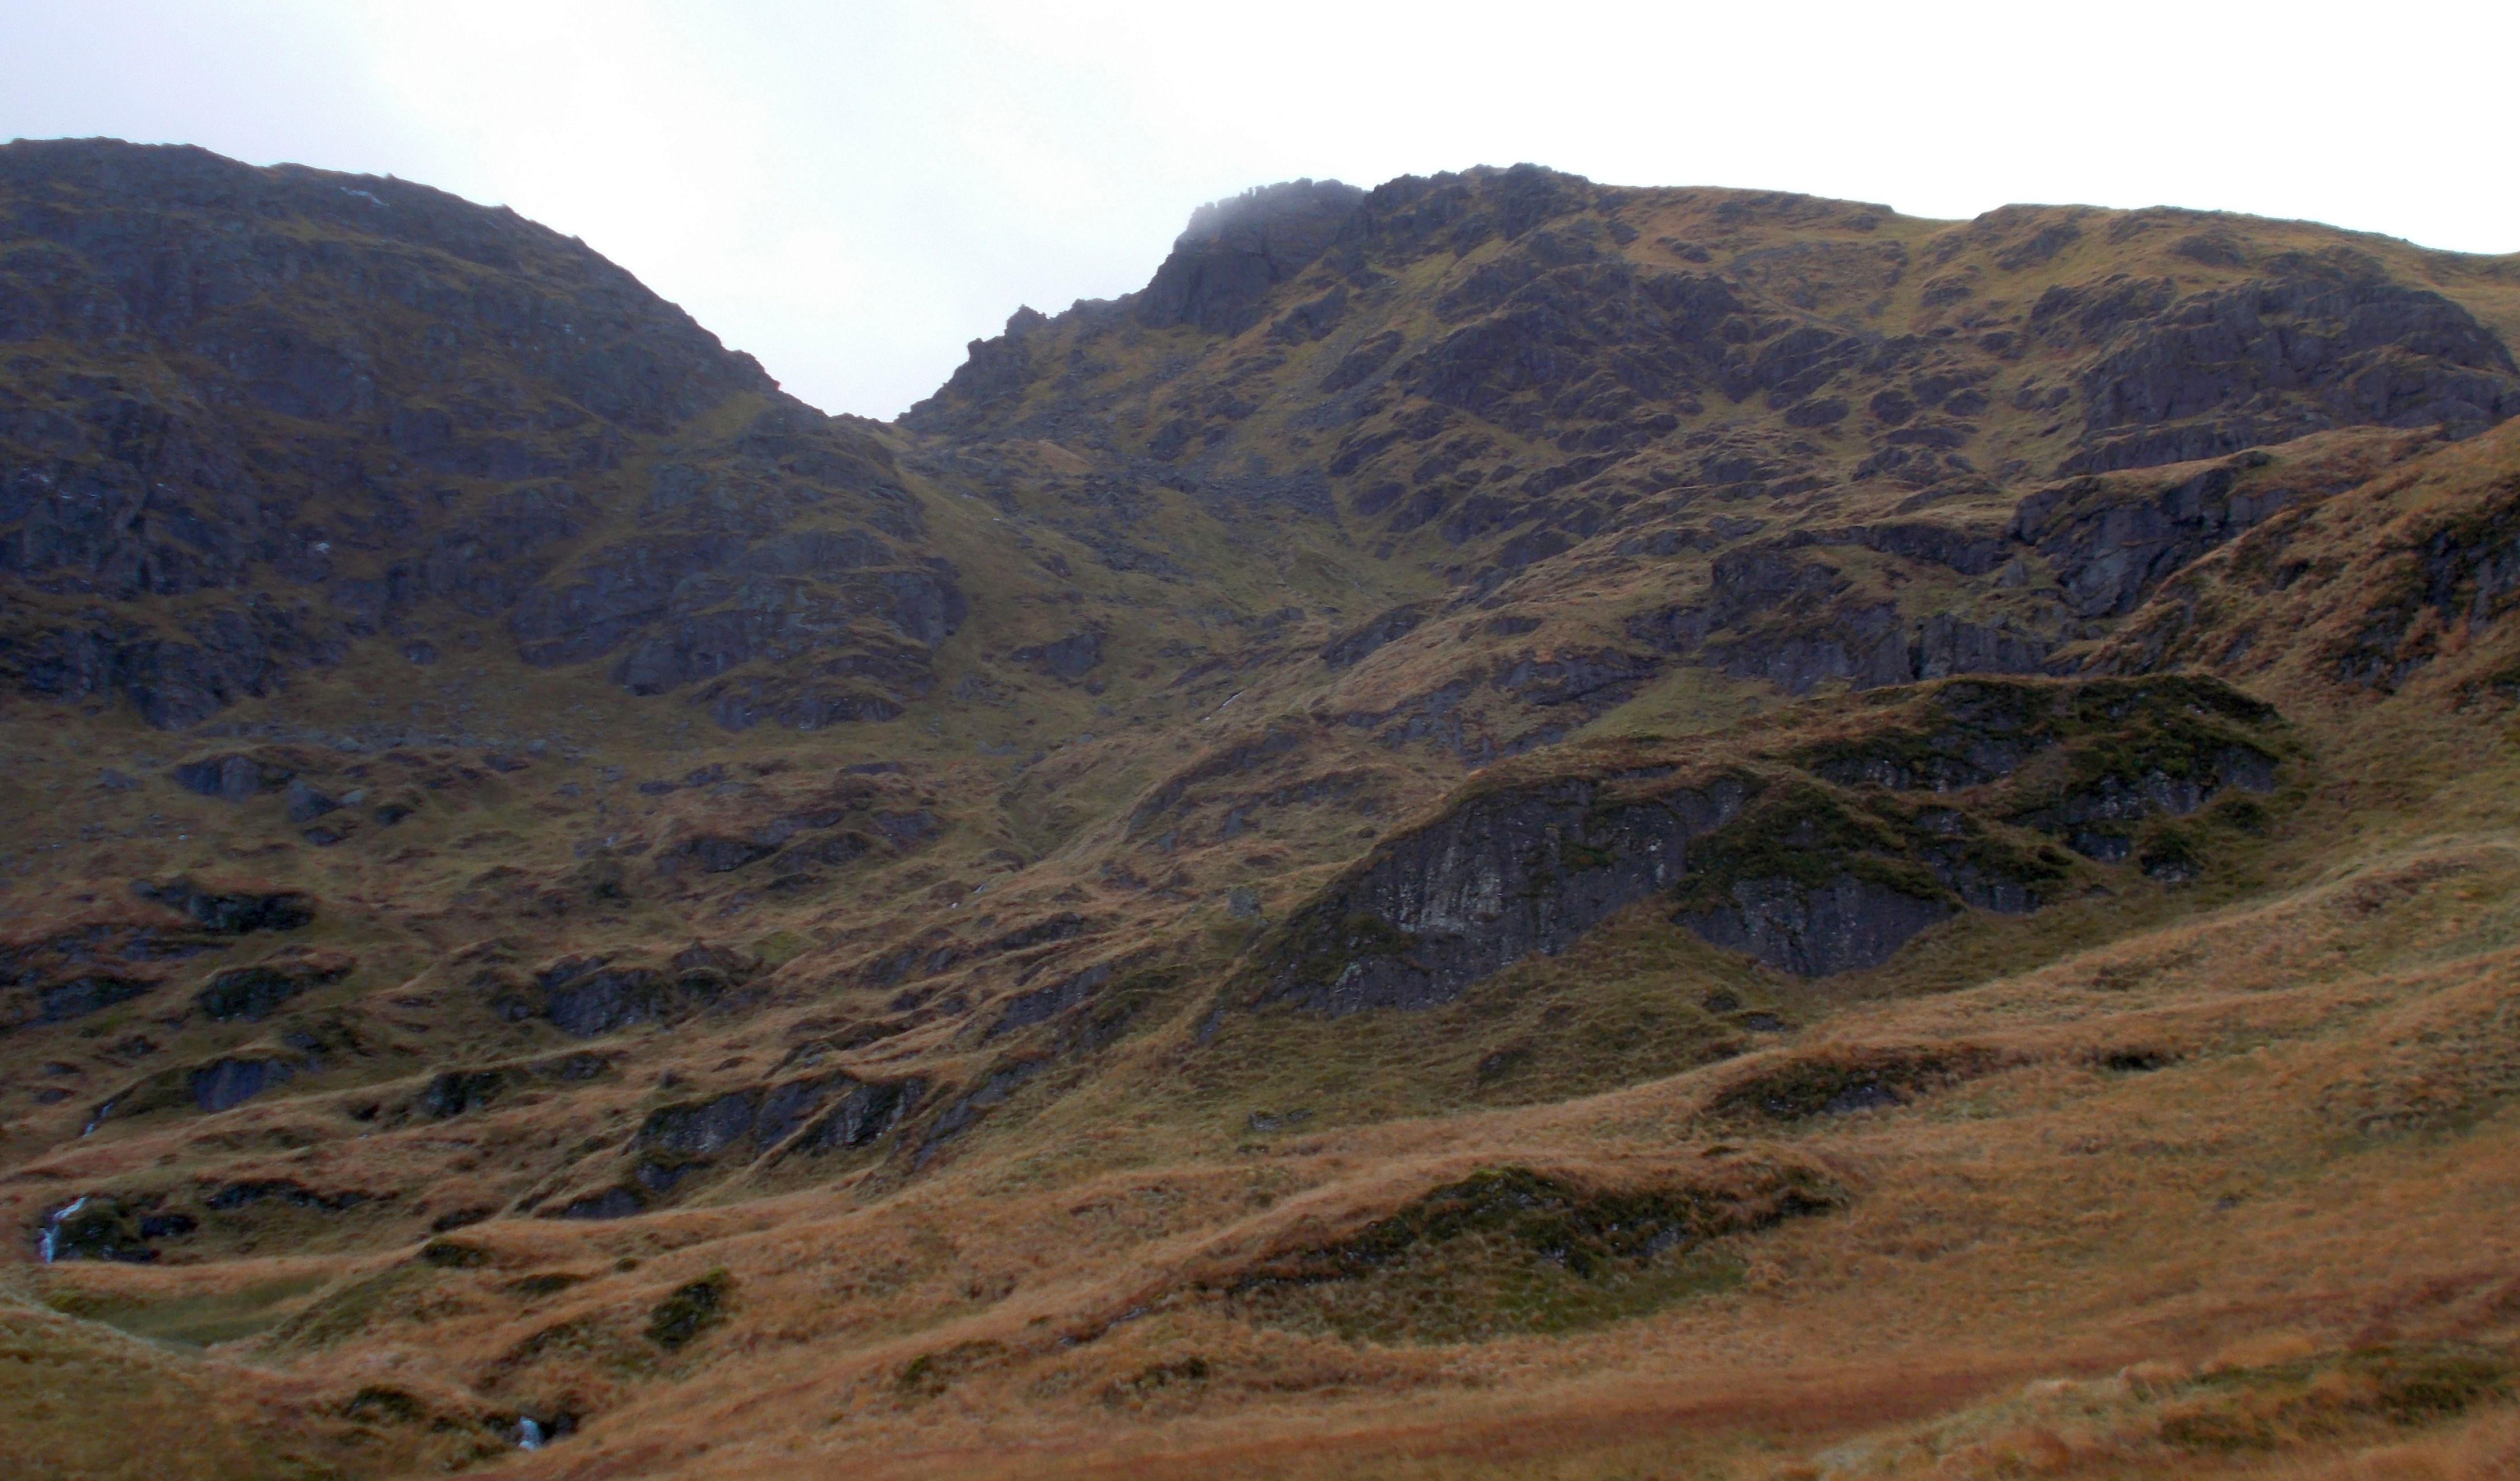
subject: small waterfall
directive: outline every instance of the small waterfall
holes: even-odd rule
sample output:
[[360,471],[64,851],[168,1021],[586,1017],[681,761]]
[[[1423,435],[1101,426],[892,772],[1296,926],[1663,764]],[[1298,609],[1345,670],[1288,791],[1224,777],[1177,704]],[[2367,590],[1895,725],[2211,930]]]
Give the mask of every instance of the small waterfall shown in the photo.
[[543,1429],[537,1420],[529,1416],[521,1416],[518,1422],[518,1444],[520,1449],[528,1451],[539,1450],[544,1444]]
[[40,1247],[42,1263],[55,1263],[61,1226],[64,1221],[77,1213],[90,1199],[83,1195],[54,1212],[48,1219],[41,1237]]
[[89,1135],[102,1125],[117,1103],[115,1099],[109,1099],[98,1105],[91,1118],[79,1134],[83,1137]]

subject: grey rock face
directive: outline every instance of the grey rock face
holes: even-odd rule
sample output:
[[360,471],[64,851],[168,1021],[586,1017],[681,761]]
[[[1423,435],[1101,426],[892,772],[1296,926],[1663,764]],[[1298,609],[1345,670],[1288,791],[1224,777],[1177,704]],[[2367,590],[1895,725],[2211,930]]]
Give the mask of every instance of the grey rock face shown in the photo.
[[[131,636],[119,628],[60,629],[42,639],[35,660],[22,670],[24,687],[35,693],[68,699],[119,694],[130,701],[147,723],[161,729],[182,729],[198,723],[242,699],[265,697],[283,687],[290,669],[328,663],[338,657],[338,645],[308,633],[296,614],[250,602],[244,608],[209,613],[186,628],[191,642]],[[56,664],[54,655],[76,654],[73,665]]]
[[766,857],[776,851],[775,846],[749,839],[703,836],[686,840],[661,853],[657,860],[658,873],[671,877],[686,863],[703,872],[714,873],[730,872]]
[[[713,720],[726,730],[741,732],[768,719],[791,730],[810,731],[838,723],[886,721],[898,717],[905,709],[892,693],[846,682],[778,676],[724,680],[710,686],[701,696]],[[924,692],[928,677],[922,665],[918,673],[898,686],[914,694]]]
[[188,1085],[194,1099],[202,1112],[216,1114],[283,1086],[304,1066],[291,1060],[261,1057],[228,1057],[192,1071]]
[[1737,401],[1762,390],[1799,395],[1848,364],[1856,343],[1842,334],[1796,328],[1761,345],[1728,345],[1721,330],[1746,307],[1733,286],[1711,274],[1647,270],[1585,248],[1579,240],[1540,234],[1439,305],[1460,325],[1396,368],[1394,381],[1433,401],[1533,437],[1571,422],[1606,422],[1630,429],[1610,436],[1610,445],[1642,444],[1666,429],[1651,418],[1662,409],[1698,410],[1704,394],[1720,393]]
[[142,995],[160,985],[153,980],[91,972],[40,991],[37,1000],[37,1020],[43,1023],[56,1023],[77,1018]]
[[571,962],[546,971],[540,980],[545,995],[544,1015],[562,1033],[588,1039],[662,1015],[670,1005],[662,993],[653,991],[656,974],[645,969],[609,970],[590,961],[581,967]]
[[1381,647],[1416,629],[1432,614],[1431,603],[1412,603],[1389,609],[1332,639],[1320,650],[1321,662],[1333,669],[1351,667]]
[[661,1015],[665,1008],[657,995],[649,994],[653,975],[643,971],[598,972],[565,987],[550,992],[545,1014],[561,1032],[587,1039]]
[[2085,447],[2064,461],[2060,473],[2087,473],[2193,460],[2342,425],[2442,426],[2472,433],[2520,413],[2520,377],[2508,349],[2465,309],[2435,293],[2387,281],[2367,259],[2343,250],[2319,257],[2289,254],[2259,281],[2146,305],[2152,312],[2112,326],[2099,290],[2051,289],[2034,311],[2032,324],[2112,330],[2079,377],[2086,415]]
[[285,931],[303,927],[314,919],[314,900],[298,892],[226,894],[204,889],[187,879],[180,878],[163,885],[134,883],[135,896],[161,903],[189,917],[202,930],[220,935],[243,935],[264,930]]
[[[270,283],[338,277],[356,259],[372,297],[426,315],[454,331],[451,351],[475,335],[495,344],[525,330],[525,344],[504,344],[600,416],[658,428],[715,402],[729,388],[764,385],[760,371],[654,298],[626,273],[512,213],[486,210],[421,185],[298,168],[255,169],[196,149],[66,140],[16,142],[0,158],[0,189],[12,194],[11,230],[51,246],[52,280],[10,301],[10,337],[162,336],[206,358],[237,363],[256,403],[305,421],[356,419],[385,410],[370,347],[354,339],[322,343],[288,321],[254,317]],[[496,271],[537,260],[566,264],[574,293],[562,301],[524,302],[495,290],[466,294],[427,272],[424,255],[392,248],[426,248]],[[398,443],[417,456],[450,451],[443,421],[414,407],[391,419]],[[286,228],[296,220],[322,224],[331,242],[293,238]],[[65,193],[91,204],[90,214],[43,208]]]
[[647,1205],[637,1191],[627,1187],[614,1186],[572,1200],[555,1213],[548,1216],[570,1220],[612,1220],[639,1216],[647,1211]]
[[723,1093],[708,1100],[664,1107],[651,1114],[634,1140],[642,1156],[633,1176],[653,1192],[664,1192],[733,1149],[747,1159],[780,1149],[796,1136],[793,1149],[811,1152],[864,1146],[882,1134],[916,1101],[918,1089],[914,1084],[861,1082],[847,1076],[825,1075]]
[[353,961],[324,958],[303,960],[280,959],[215,973],[196,995],[196,1005],[212,1020],[246,1019],[258,1021],[297,995],[340,980],[356,967]]
[[984,1033],[983,1041],[1044,1023],[1087,1001],[1112,979],[1113,970],[1108,962],[1096,964],[1045,987],[1017,994],[1009,998],[1001,1017]]
[[[1668,889],[1677,896],[1674,923],[1778,969],[1815,977],[1879,965],[1923,928],[1969,908],[2015,915],[2039,909],[2075,869],[2059,839],[2094,857],[2131,856],[2138,836],[2123,822],[2197,810],[2226,788],[2268,793],[2278,785],[2278,755],[2248,738],[2280,718],[2268,707],[2211,678],[2184,676],[2067,683],[1968,679],[1853,708],[1877,712],[1880,723],[1804,740],[1728,774],[1664,793],[1671,766],[1639,768],[1610,783],[1579,776],[1466,790],[1438,819],[1391,840],[1295,912],[1254,960],[1248,1006],[1282,1004],[1328,1014],[1438,1005],[1521,956],[1557,951],[1624,906]],[[2147,848],[2196,866],[2172,837],[2150,828]],[[1922,792],[1971,794],[1946,805],[1893,797]],[[2061,747],[2054,764],[2028,764]]]
[[1102,663],[1102,634],[1088,629],[1061,637],[1049,643],[1017,649],[1011,655],[1015,662],[1032,666],[1052,675],[1071,681],[1085,676]]
[[2270,517],[2288,500],[2281,488],[2253,493],[2234,490],[2240,475],[2267,463],[2266,454],[2244,454],[2146,496],[2129,498],[2095,478],[2069,482],[2029,495],[2017,506],[2012,528],[2014,537],[2039,549],[2054,569],[2069,609],[2083,618],[2118,617],[2131,611],[2176,570]]
[[82,1017],[156,991],[163,984],[149,963],[193,955],[216,946],[198,934],[118,923],[93,923],[0,943],[0,1034],[28,1024],[57,1023]]
[[1744,952],[1773,967],[1810,978],[1879,965],[1919,931],[1955,913],[1945,902],[1917,898],[1877,882],[1840,874],[1822,887],[1809,887],[1781,877],[1737,881],[1732,889],[1734,903],[1718,909],[1685,912],[1676,919],[1711,944]]
[[1545,708],[1571,705],[1591,716],[1625,702],[1659,671],[1654,657],[1608,650],[1587,652],[1563,652],[1543,660],[1524,655],[1504,663],[1491,681],[1495,687],[1527,704]]
[[874,1142],[916,1108],[925,1089],[925,1082],[914,1079],[900,1082],[868,1082],[855,1085],[798,1137],[797,1146],[810,1153],[861,1148]]
[[2048,636],[2003,625],[1977,624],[1943,613],[1925,619],[1914,627],[1910,642],[1909,667],[1914,680],[1929,680],[1970,674],[2028,674],[2046,671],[2055,645]]
[[575,1051],[518,1066],[439,1072],[416,1099],[415,1108],[433,1119],[448,1119],[489,1107],[513,1085],[537,1083],[569,1085],[596,1079],[605,1074],[610,1063],[605,1055],[587,1051]]
[[[840,565],[815,568],[813,576],[725,570],[757,554],[732,538],[651,539],[599,552],[579,569],[571,584],[539,586],[521,601],[510,623],[523,659],[544,666],[581,662],[622,650],[611,678],[636,693],[660,694],[757,660],[785,662],[831,650],[853,653],[867,646],[852,625],[868,619],[887,627],[895,641],[878,646],[877,662],[841,665],[920,694],[928,686],[926,652],[954,633],[968,615],[968,602],[947,573],[932,569],[852,571]],[[784,565],[792,555],[783,550],[766,559]],[[878,545],[879,557],[900,558]]]
[[912,1160],[914,1167],[923,1166],[950,1140],[962,1134],[1014,1095],[1019,1088],[1049,1067],[1049,1059],[1017,1059],[990,1071],[973,1088],[947,1104],[930,1125]]
[[234,803],[244,803],[267,789],[287,783],[290,774],[284,767],[268,766],[241,754],[202,760],[177,765],[168,773],[177,785],[194,794]]
[[[1834,680],[1865,690],[1967,673],[2041,672],[2055,644],[2055,636],[1943,613],[1912,618],[1890,603],[1864,599],[1840,571],[1800,538],[1768,541],[1728,551],[1715,559],[1707,600],[1642,614],[1628,622],[1629,636],[1660,653],[1800,694]],[[1902,527],[1873,527],[1858,532],[1828,532],[1828,538],[1927,553],[1942,563],[1994,564],[1979,538],[1956,532],[1940,540]]]
[[[543,997],[538,1014],[571,1037],[592,1038],[640,1024],[669,1022],[702,1009],[729,1003],[757,971],[758,963],[731,952],[696,945],[659,967],[611,964],[600,956],[571,956],[550,964],[536,974],[535,983]],[[518,1012],[530,1015],[536,1010],[519,1004]]]
[[1451,1000],[1471,983],[1531,952],[1554,953],[1619,909],[1680,879],[1687,841],[1732,816],[1745,796],[1737,783],[1637,805],[1596,809],[1597,786],[1572,780],[1537,791],[1476,799],[1416,834],[1386,844],[1363,869],[1291,920],[1263,999],[1333,1014],[1384,1007],[1417,1008]]
[[338,810],[343,805],[329,794],[301,779],[291,783],[287,790],[285,804],[287,815],[292,823],[305,823]]
[[1887,522],[1851,527],[1841,532],[1822,532],[1812,543],[1833,543],[1840,540],[1873,550],[1946,567],[1968,577],[1990,574],[2015,553],[2000,533],[1915,520]]
[[1260,188],[1199,208],[1146,290],[1135,298],[1133,308],[1140,321],[1154,329],[1187,324],[1214,333],[1237,334],[1259,322],[1262,299],[1270,288],[1288,280],[1315,261],[1348,224],[1367,193],[1338,182],[1303,180]]
[[750,1135],[760,1101],[760,1091],[734,1091],[703,1103],[663,1108],[652,1113],[637,1138],[644,1147],[658,1148],[693,1157],[707,1157]]
[[[2414,553],[2414,568],[2394,598],[2371,611],[2360,630],[2330,655],[2331,671],[2341,683],[2386,691],[2397,687],[2435,659],[2442,633],[2479,634],[2520,604],[2520,488],[2468,518],[2445,522],[2422,533]],[[2436,623],[2418,623],[2428,608]]]
[[2157,814],[2183,816],[2197,812],[2227,789],[2262,794],[2273,791],[2277,781],[2276,760],[2243,744],[2220,747],[2210,759],[2211,770],[2195,766],[2177,774],[2155,767],[2134,775],[2108,774],[2050,806],[2024,814],[2022,821],[2064,838],[2078,853],[2114,863],[2130,856],[2134,846],[2126,826]]
[[443,1120],[486,1108],[506,1087],[507,1077],[498,1070],[483,1071],[445,1071],[435,1075],[418,1099],[418,1109],[433,1119]]
[[[658,694],[745,664],[854,654],[875,631],[927,649],[958,626],[965,607],[951,572],[917,548],[918,516],[879,441],[781,395],[766,375],[585,247],[517,217],[401,182],[246,166],[198,151],[90,140],[0,145],[0,340],[23,347],[0,426],[0,585],[42,598],[0,630],[0,686],[71,701],[122,695],[154,725],[179,729],[286,684],[434,603],[509,625],[528,662],[578,663],[621,653],[616,681]],[[626,501],[624,460],[738,396],[762,408],[736,432],[687,436],[652,479],[638,542],[586,553],[572,548]],[[759,717],[815,722],[899,713],[892,705],[760,705]],[[193,599],[169,622],[150,611],[178,596]],[[404,640],[414,663],[434,658],[432,643]],[[450,479],[491,486],[457,500]],[[861,528],[829,530],[835,511]]]

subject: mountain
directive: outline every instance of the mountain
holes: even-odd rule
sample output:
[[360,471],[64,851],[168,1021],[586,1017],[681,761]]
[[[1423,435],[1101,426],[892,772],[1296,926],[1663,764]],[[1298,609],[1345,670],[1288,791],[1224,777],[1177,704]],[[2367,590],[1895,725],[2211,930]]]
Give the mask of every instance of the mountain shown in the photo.
[[1796,195],[1607,187],[1525,164],[1355,187],[1297,180],[1203,208],[1138,295],[1014,316],[899,422],[823,416],[581,243],[417,185],[100,140],[0,146],[0,1219],[22,1234],[0,1293],[10,1432],[44,1474],[403,1476],[504,1457],[553,1475],[2187,1475],[2400,1465],[2489,1475],[2513,1458],[2511,1002],[2520,781],[2520,263],[2233,214],[2015,206],[1957,224]]

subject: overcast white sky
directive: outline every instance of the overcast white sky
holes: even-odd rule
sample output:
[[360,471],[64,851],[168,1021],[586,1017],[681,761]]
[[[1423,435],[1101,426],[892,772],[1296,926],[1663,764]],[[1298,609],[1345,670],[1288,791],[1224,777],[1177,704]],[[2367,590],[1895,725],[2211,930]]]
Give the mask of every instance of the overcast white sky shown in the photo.
[[889,417],[928,392],[1020,301],[1049,310],[1141,287],[1194,206],[1253,184],[1307,175],[1370,185],[1399,174],[1531,160],[1612,183],[1751,185],[1883,202],[1910,213],[1962,218],[2008,202],[2164,203],[2318,219],[2469,252],[2520,251],[2512,105],[2520,87],[2520,2],[1893,4],[1277,1],[1246,6],[1114,0],[0,0],[0,137],[92,135],[196,143],[247,161],[395,174],[520,211],[589,241],[824,409]]

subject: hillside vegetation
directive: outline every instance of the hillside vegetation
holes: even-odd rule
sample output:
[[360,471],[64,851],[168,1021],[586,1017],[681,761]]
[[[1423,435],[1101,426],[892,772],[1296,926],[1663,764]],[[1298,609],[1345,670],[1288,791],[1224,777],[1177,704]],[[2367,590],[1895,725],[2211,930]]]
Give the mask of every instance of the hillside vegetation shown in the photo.
[[1080,1476],[1513,1478],[2505,1475],[2520,1464],[2520,263],[2230,214],[2014,206],[1963,223],[1775,193],[1608,187],[1527,165],[1354,187],[1301,180],[1203,208],[1138,295],[1013,318],[897,424],[823,416],[581,243],[414,184],[82,140],[0,146],[0,1415],[29,1476]]

